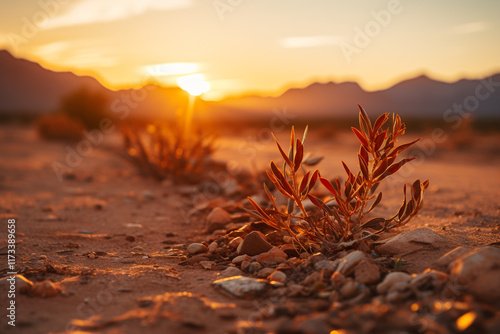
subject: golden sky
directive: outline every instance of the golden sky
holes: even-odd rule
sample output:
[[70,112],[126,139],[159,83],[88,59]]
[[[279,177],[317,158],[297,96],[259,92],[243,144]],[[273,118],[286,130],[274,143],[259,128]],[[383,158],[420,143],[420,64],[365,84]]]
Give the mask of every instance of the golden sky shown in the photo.
[[277,94],[292,86],[304,86],[314,82],[355,80],[368,90],[384,89],[403,79],[422,74],[444,81],[453,81],[463,77],[478,78],[500,71],[500,1],[422,0],[381,1],[289,0],[25,0],[10,1],[0,0],[0,48],[7,49],[16,56],[38,61],[48,68],[93,75],[110,88],[130,87],[152,79],[175,86],[179,77],[195,74],[210,84],[211,90],[202,96],[206,99],[216,99],[230,95],[246,93]]

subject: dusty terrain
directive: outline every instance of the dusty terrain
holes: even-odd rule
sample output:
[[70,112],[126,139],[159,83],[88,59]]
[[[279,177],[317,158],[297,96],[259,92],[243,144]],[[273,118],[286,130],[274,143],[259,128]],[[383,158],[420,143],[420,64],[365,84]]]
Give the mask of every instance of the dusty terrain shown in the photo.
[[[1,333],[77,333],[78,320],[96,316],[106,319],[127,314],[136,320],[115,323],[101,330],[88,328],[88,332],[117,333],[213,333],[236,332],[235,323],[240,320],[253,321],[265,300],[259,298],[242,300],[221,293],[211,286],[224,266],[207,270],[197,263],[189,263],[185,250],[190,243],[210,240],[211,235],[206,233],[205,217],[210,208],[229,204],[240,195],[226,198],[205,189],[174,185],[170,182],[161,183],[141,177],[134,168],[114,152],[120,139],[114,134],[108,136],[103,144],[94,148],[63,181],[59,181],[51,166],[53,161],[65,162],[65,143],[39,141],[32,128],[3,125],[0,130],[0,214],[1,222],[0,277],[7,274],[6,238],[8,218],[16,218],[16,270],[32,281],[51,280],[64,290],[54,297],[45,298],[16,294],[16,328],[6,325],[5,317],[6,286],[1,286]],[[405,271],[418,272],[430,265],[436,258],[458,245],[473,246],[500,243],[500,138],[497,134],[478,137],[465,148],[457,148],[450,142],[444,142],[432,152],[426,150],[419,162],[402,171],[405,177],[385,185],[383,206],[377,211],[382,215],[394,213],[401,201],[402,184],[417,179],[429,179],[431,184],[426,196],[424,210],[404,230],[427,227],[449,239],[449,247],[415,257],[408,253]],[[221,137],[216,159],[230,162],[232,167],[265,168],[270,159],[278,159],[274,144],[267,139],[255,141],[259,130],[255,129],[239,137]],[[333,177],[343,173],[340,160],[355,166],[356,141],[351,134],[339,133],[328,139],[311,136],[305,145],[309,150],[325,157],[319,166],[324,176]],[[159,319],[153,315],[143,315],[149,302],[139,299],[164,294],[165,303],[171,303],[168,313]],[[264,321],[270,327],[283,319],[275,317]],[[287,132],[277,134],[286,139]],[[220,182],[229,187],[224,177]]]

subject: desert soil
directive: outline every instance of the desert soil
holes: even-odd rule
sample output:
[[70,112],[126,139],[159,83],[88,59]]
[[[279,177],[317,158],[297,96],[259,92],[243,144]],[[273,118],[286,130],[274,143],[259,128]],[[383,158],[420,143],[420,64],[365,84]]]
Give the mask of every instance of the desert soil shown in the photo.
[[[110,135],[75,167],[72,175],[59,182],[51,166],[54,161],[65,162],[65,144],[39,140],[31,127],[3,125],[0,130],[0,254],[0,276],[4,277],[8,271],[6,251],[7,219],[16,218],[16,270],[34,282],[48,280],[55,282],[64,290],[55,297],[45,298],[16,294],[16,328],[6,325],[6,285],[1,286],[1,333],[71,333],[78,320],[95,316],[107,319],[122,315],[136,315],[139,320],[124,322],[102,329],[102,333],[222,333],[235,328],[236,321],[252,319],[263,299],[240,300],[221,293],[211,286],[222,268],[204,269],[199,264],[186,261],[186,248],[190,243],[210,240],[211,235],[206,233],[205,217],[209,209],[234,200],[194,187],[180,186],[141,177],[133,167],[116,153],[120,141],[116,134]],[[396,210],[402,199],[402,184],[417,179],[430,179],[431,185],[426,195],[424,211],[403,230],[427,227],[447,238],[451,248],[457,245],[475,246],[500,243],[500,137],[496,135],[479,136],[465,147],[457,147],[451,142],[442,143],[439,148],[423,150],[420,161],[403,171],[404,177],[385,185],[383,205],[378,212],[387,216]],[[278,159],[274,144],[267,138],[255,141],[259,128],[238,136],[221,137],[215,158],[230,163],[232,168],[241,167],[263,169],[271,159]],[[354,167],[357,144],[350,133],[337,133],[330,136],[310,137],[305,145],[309,150],[326,158],[319,166],[323,175],[332,178],[343,173],[340,159]],[[171,315],[158,320],[153,316],[140,315],[142,298],[166,294],[164,303],[172,302]],[[415,273],[423,270],[448,248],[439,252],[413,258],[409,253],[405,270]],[[190,326],[183,325],[179,318],[190,318]],[[224,303],[223,311],[217,310],[217,303]],[[285,141],[287,133],[277,134]],[[199,299],[188,299],[192,293]],[[416,135],[410,134],[405,137],[411,139]]]

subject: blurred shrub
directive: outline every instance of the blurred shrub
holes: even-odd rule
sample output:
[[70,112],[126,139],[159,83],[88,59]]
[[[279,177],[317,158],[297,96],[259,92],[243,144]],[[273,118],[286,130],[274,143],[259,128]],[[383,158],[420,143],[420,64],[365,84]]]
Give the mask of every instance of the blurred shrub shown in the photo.
[[36,128],[38,133],[41,138],[52,140],[75,141],[82,139],[82,131],[84,130],[84,126],[81,121],[72,118],[67,115],[60,113],[45,115],[39,117],[36,122]]
[[88,129],[98,129],[100,121],[104,118],[109,117],[108,113],[109,101],[108,97],[104,94],[100,92],[92,91],[84,87],[82,87],[67,95],[62,98],[60,106],[60,111],[70,117],[81,121],[82,124]]

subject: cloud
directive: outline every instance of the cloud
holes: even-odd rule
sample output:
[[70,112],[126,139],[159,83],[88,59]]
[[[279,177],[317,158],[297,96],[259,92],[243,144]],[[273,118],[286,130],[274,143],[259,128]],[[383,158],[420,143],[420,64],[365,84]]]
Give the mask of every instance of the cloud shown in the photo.
[[97,22],[104,22],[122,19],[133,16],[139,15],[151,10],[163,11],[170,10],[175,10],[192,6],[192,0],[100,0],[80,0],[67,11],[46,21],[41,28],[46,29],[50,29],[62,27],[86,24]]
[[89,46],[88,41],[84,40],[77,41],[65,42],[64,41],[47,44],[37,47],[34,51],[35,54],[50,63],[56,64],[59,66],[83,68],[110,67],[114,66],[118,63],[116,58],[106,55],[110,51],[101,47]]
[[316,47],[333,45],[337,45],[342,42],[343,38],[338,36],[321,35],[319,36],[313,36],[291,37],[285,38],[280,41],[281,46],[287,48],[301,48]]
[[452,29],[455,34],[466,34],[480,32],[489,29],[488,24],[487,22],[472,22],[468,23],[454,26]]

